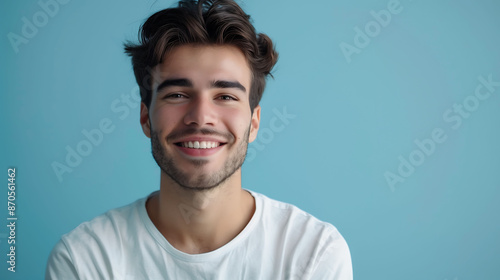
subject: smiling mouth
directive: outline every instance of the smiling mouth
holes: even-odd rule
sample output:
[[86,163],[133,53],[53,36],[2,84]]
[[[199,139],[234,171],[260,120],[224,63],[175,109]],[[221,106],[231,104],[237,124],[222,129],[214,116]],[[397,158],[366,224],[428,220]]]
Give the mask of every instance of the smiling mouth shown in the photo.
[[193,149],[209,149],[216,148],[220,146],[227,144],[225,143],[209,141],[189,141],[187,142],[180,142],[174,143],[176,146]]

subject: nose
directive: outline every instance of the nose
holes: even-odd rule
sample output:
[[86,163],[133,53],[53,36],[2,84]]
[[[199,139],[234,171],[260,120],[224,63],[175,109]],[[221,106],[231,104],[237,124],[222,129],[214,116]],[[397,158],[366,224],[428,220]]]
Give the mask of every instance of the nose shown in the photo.
[[184,123],[189,126],[197,126],[201,127],[206,126],[215,126],[217,119],[217,115],[215,106],[210,98],[204,97],[200,95],[193,98],[188,107],[188,109],[184,117]]

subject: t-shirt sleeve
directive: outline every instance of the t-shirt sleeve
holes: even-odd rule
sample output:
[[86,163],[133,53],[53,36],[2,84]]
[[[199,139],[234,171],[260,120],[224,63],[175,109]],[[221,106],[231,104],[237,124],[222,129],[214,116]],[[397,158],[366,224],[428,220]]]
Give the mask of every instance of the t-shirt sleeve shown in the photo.
[[339,232],[335,230],[330,236],[326,245],[315,266],[311,272],[309,279],[342,280],[353,280],[353,275],[351,257],[349,249],[345,239],[341,236]]
[[79,279],[79,277],[75,267],[70,253],[62,238],[54,247],[49,256],[46,268],[45,276],[45,280],[68,280]]

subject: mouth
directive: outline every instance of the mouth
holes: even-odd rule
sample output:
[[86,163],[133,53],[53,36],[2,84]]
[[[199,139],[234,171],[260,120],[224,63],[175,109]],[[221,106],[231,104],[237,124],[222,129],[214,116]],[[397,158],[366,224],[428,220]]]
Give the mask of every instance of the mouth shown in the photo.
[[194,158],[205,158],[217,154],[227,143],[212,141],[184,141],[182,142],[178,142],[174,144],[180,152],[186,156],[191,159]]
[[228,143],[209,141],[186,141],[184,142],[178,142],[173,144],[177,146],[190,149],[212,149],[217,148],[226,144]]

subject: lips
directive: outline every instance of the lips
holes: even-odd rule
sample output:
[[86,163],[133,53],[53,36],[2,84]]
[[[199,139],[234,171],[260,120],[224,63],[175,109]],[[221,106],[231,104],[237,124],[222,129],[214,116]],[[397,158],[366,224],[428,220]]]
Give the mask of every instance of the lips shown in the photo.
[[204,157],[212,155],[216,153],[220,150],[226,145],[222,144],[215,147],[209,148],[192,148],[176,145],[177,149],[183,153],[184,154],[193,157]]
[[183,142],[180,142],[176,143],[176,145],[181,146],[185,148],[198,149],[208,149],[215,148],[219,146],[224,143],[210,141],[187,141]]
[[177,146],[180,151],[190,156],[200,157],[212,155],[221,149],[227,142],[224,140],[213,137],[203,136],[194,136],[185,138],[175,141],[174,145]]

